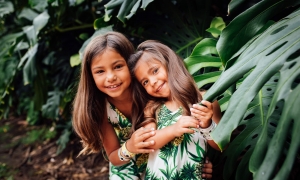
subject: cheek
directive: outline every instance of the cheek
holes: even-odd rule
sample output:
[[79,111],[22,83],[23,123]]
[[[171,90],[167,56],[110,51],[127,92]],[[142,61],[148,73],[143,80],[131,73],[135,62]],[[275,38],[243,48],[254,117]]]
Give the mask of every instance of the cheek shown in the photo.
[[151,88],[145,88],[146,92],[151,95],[153,96],[153,92]]
[[102,87],[104,80],[103,78],[99,77],[97,77],[93,76],[93,79],[95,83],[99,90],[100,87]]

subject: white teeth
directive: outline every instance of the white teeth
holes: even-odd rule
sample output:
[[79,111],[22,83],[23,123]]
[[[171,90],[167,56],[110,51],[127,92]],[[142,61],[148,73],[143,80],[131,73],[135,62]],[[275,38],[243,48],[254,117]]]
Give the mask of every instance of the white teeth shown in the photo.
[[108,88],[115,88],[119,85],[114,85],[112,86],[108,86]]

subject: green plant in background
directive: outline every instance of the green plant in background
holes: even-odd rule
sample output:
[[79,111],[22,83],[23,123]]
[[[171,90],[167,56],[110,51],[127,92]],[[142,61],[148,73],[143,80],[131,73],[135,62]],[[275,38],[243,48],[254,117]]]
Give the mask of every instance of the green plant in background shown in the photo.
[[11,168],[7,165],[5,163],[1,163],[0,161],[0,178],[5,178],[7,180],[13,180],[13,175],[17,173],[16,170],[12,170],[12,168]]
[[[15,0],[2,0],[0,3],[0,15],[1,19],[0,38],[0,111],[0,117],[7,118],[10,113],[16,115],[26,114],[28,123],[32,125],[46,123],[45,120],[52,121],[53,126],[60,125],[64,126],[70,122],[70,108],[74,93],[72,90],[77,80],[76,78],[78,67],[72,68],[69,63],[70,56],[76,54],[81,45],[93,32],[93,23],[98,12],[96,12],[97,8],[101,3],[94,1],[42,0],[19,1]],[[32,136],[36,136],[39,134],[33,133]]]
[[43,128],[35,129],[31,130],[27,132],[25,137],[22,139],[22,143],[25,144],[29,145],[30,144],[39,143],[44,141],[53,139],[56,135],[57,132],[56,132],[54,128],[42,127]]
[[[209,100],[218,99],[224,114],[220,124],[212,135],[222,148],[230,142],[222,157],[226,158],[223,174],[223,179],[270,179],[279,177],[288,178],[294,159],[299,157],[299,142],[293,136],[297,129],[289,131],[283,128],[300,128],[293,109],[299,101],[299,57],[299,17],[295,7],[300,5],[299,0],[229,1],[193,0],[163,0],[159,1],[149,0],[33,0],[20,2],[16,0],[1,0],[0,5],[0,40],[0,80],[0,113],[1,117],[6,117],[12,112],[19,114],[26,113],[29,124],[43,124],[45,119],[51,122],[57,132],[61,132],[57,141],[59,145],[58,153],[64,149],[72,134],[71,117],[70,113],[83,51],[87,43],[95,36],[113,30],[124,33],[136,45],[145,39],[156,39],[169,46],[183,58],[187,68],[194,78],[199,88],[207,88],[207,85],[213,84],[204,97]],[[222,13],[222,7],[229,6],[229,17]],[[235,138],[230,137],[235,129],[240,131]],[[38,131],[32,132],[31,139],[39,135]],[[277,175],[273,169],[283,167]],[[287,157],[282,166],[277,162]],[[270,156],[273,162],[270,166]],[[252,4],[245,7],[245,3]],[[281,146],[275,144],[280,141]]]
[[[299,10],[293,13],[272,25],[272,18],[286,8],[300,3],[299,1],[278,1],[266,0],[256,4],[232,20],[223,31],[216,45],[212,43],[202,42],[194,50],[199,57],[198,64],[194,54],[185,60],[191,73],[205,66],[205,59],[202,52],[207,52],[211,58],[219,55],[225,68],[218,79],[205,95],[205,99],[212,101],[220,96],[226,97],[225,93],[231,91],[231,98],[226,99],[228,106],[221,110],[226,110],[219,125],[211,135],[223,150],[230,141],[223,155],[226,160],[224,167],[224,179],[252,179],[287,179],[299,152],[300,141],[296,134],[299,130],[299,112],[296,107],[300,107],[299,70],[300,31]],[[200,86],[215,80],[207,81],[214,76],[208,74],[205,78],[195,79]],[[230,142],[231,133],[238,127],[243,130]],[[238,1],[232,1],[233,6],[238,7]]]

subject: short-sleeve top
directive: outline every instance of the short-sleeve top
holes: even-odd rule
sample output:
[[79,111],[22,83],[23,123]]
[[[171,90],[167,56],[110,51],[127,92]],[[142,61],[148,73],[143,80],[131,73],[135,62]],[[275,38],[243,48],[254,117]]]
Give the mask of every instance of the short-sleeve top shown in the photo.
[[[120,166],[115,166],[110,163],[109,164],[109,179],[114,180],[138,180],[143,179],[144,174],[146,169],[146,165],[148,157],[148,154],[137,154],[134,158],[130,160],[130,162],[124,165]],[[130,131],[130,129],[132,125],[129,119],[122,114],[116,107],[108,102],[107,103],[107,110],[108,120],[112,125],[118,137],[119,141],[121,145],[127,140],[128,140],[128,135]]]
[[[201,175],[202,173],[202,168],[204,161],[204,157],[206,153],[207,145],[207,141],[203,137],[198,131],[193,134],[184,134],[180,137],[176,138],[161,148],[149,154],[148,162],[146,172],[145,179],[157,179],[162,180],[176,179],[187,180],[202,179]],[[182,107],[173,112],[168,109],[164,104],[159,109],[157,115],[157,129],[162,129],[173,124],[177,122],[182,113]]]

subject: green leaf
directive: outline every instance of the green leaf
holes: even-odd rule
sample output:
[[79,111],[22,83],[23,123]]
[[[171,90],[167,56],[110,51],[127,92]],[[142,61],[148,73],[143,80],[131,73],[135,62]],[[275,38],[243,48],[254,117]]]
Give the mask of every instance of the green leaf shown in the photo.
[[130,19],[136,12],[140,4],[141,0],[138,0],[135,4],[130,11],[130,15],[129,13],[126,17],[126,19]]
[[[278,79],[279,75],[277,74],[267,82],[261,90],[251,102],[248,106],[246,111],[243,115],[242,119],[237,126],[236,131],[239,132],[235,138],[229,145],[224,152],[223,157],[224,159],[226,156],[226,161],[224,165],[227,168],[223,172],[224,179],[230,179],[235,171],[237,172],[236,176],[240,176],[241,171],[236,171],[237,167],[240,169],[244,169],[243,173],[250,173],[248,168],[244,168],[249,166],[249,160],[253,151],[256,146],[259,135],[262,134],[262,130],[263,128],[262,124],[267,122],[266,116],[268,109],[266,105],[270,104],[273,95],[277,84],[274,80]],[[237,163],[238,159],[243,157],[244,164],[246,161],[248,165]],[[269,125],[270,127],[269,131],[274,131],[275,127]],[[280,107],[276,111],[276,115],[278,116],[280,112]],[[276,125],[276,118],[271,121]],[[245,156],[243,156],[244,153],[252,153]],[[215,128],[214,132],[218,130]]]
[[228,26],[223,30],[219,40],[217,44],[217,48],[221,58],[223,62],[227,62],[231,58],[233,54],[237,51],[253,37],[274,15],[280,12],[283,8],[300,3],[299,0],[265,0],[260,2],[248,9],[243,13],[238,16],[228,24]]
[[44,11],[44,12],[40,14],[35,18],[34,17],[33,24],[36,35],[40,32],[39,31],[48,23],[49,16],[50,17],[47,11]]
[[105,21],[104,17],[103,17],[96,19],[94,22],[94,29],[97,30],[103,27],[107,27],[109,24]]
[[[18,43],[19,42],[18,38],[19,40],[24,34],[23,32],[19,32],[19,33],[8,34],[8,35],[1,37],[0,42],[1,40],[0,47],[0,58],[3,58],[3,56],[7,56],[7,55],[11,56],[11,54],[14,50],[14,49]],[[12,52],[11,50],[12,48]]]
[[300,144],[299,138],[292,138],[292,141],[288,150],[283,150],[285,149],[283,144],[287,141],[288,136],[291,132],[295,136],[299,131],[300,125],[297,120],[296,122],[298,110],[294,107],[299,107],[300,99],[299,92],[299,82],[297,82],[300,76],[300,55],[299,51],[289,56],[288,60],[284,65],[280,72],[280,76],[277,88],[274,94],[267,116],[271,117],[276,108],[277,102],[283,101],[285,105],[281,116],[275,133],[270,144],[264,144],[267,138],[268,134],[264,134],[260,139],[257,145],[258,145],[253,154],[253,158],[250,162],[250,169],[254,172],[254,176],[258,179],[262,172],[266,178],[270,177],[279,162],[279,157],[280,159],[282,151],[289,151],[288,154],[289,158],[285,159],[284,163],[286,164],[284,168],[283,165],[280,171],[280,174],[276,175],[279,177],[287,176],[291,170],[293,162]]
[[195,56],[191,57],[187,57],[189,58],[185,59],[185,63],[189,72],[192,74],[193,74],[199,70],[200,69],[206,67],[221,67],[222,65],[222,64],[219,57],[209,56]]
[[24,18],[30,21],[33,21],[39,14],[34,11],[31,9],[27,8],[23,8],[21,12],[18,16],[19,19]]
[[221,73],[221,71],[217,71],[215,72],[211,72],[195,76],[194,75],[194,79],[198,87],[199,88],[203,87],[205,85],[210,83],[214,83],[219,77]]
[[36,9],[36,10],[41,12],[45,10],[45,9],[48,5],[47,0],[29,0],[28,2],[31,7],[31,8]]
[[221,109],[221,112],[223,112],[227,109],[229,101],[231,97],[231,95],[225,95],[224,97],[219,100],[218,101],[219,104]]
[[153,2],[155,0],[142,0],[142,4],[141,8],[143,8],[145,10],[149,3]]
[[244,5],[245,2],[247,2],[247,0],[231,0],[228,6],[228,15],[232,14],[231,13],[236,11],[239,10],[242,5]]
[[34,26],[26,26],[22,28],[24,33],[25,33],[28,39],[29,43],[31,47],[35,45],[37,42],[37,34],[34,28]]
[[125,1],[123,0],[112,0],[103,6],[106,8],[104,9],[109,10],[115,8],[120,5]]
[[43,117],[49,118],[52,119],[57,119],[59,115],[59,105],[61,100],[62,94],[63,93],[58,90],[56,90],[48,92],[48,98],[47,102],[42,108],[42,113]]
[[39,113],[36,109],[35,111],[34,102],[32,101],[30,101],[29,106],[28,104],[29,108],[27,113],[26,121],[31,125],[32,125],[36,124],[39,120]]
[[71,67],[77,66],[77,65],[81,64],[81,60],[80,59],[79,54],[74,54],[76,55],[72,55],[70,59],[70,63]]
[[126,16],[134,6],[137,1],[138,0],[124,0],[124,1],[121,6],[119,11],[117,17],[121,22],[125,23],[125,20]]
[[14,8],[12,2],[8,1],[9,2],[5,1],[4,2],[0,2],[0,17],[4,17],[3,16],[10,13],[14,11]]
[[219,57],[216,57],[217,53],[216,47],[216,40],[207,38],[205,38],[198,43],[193,50],[190,56],[183,60],[190,74],[193,74],[202,68],[207,67],[220,67],[223,65],[222,64]]
[[221,33],[222,31],[225,27],[226,26],[225,23],[221,17],[217,17],[213,18],[213,19],[210,25],[210,29],[209,27],[206,31],[210,32],[211,33],[213,37],[217,38]]
[[[23,70],[23,75],[24,85],[26,85],[32,82],[34,79],[37,73],[36,69],[35,58],[38,48],[38,44],[35,44],[32,48],[28,50],[24,56],[22,57],[20,62],[18,66],[19,69],[24,63],[25,63]],[[24,62],[26,61],[26,63]]]
[[223,117],[224,121],[219,122],[222,124],[226,123],[225,127],[232,127],[228,129],[224,128],[220,129],[219,135],[213,133],[212,135],[216,141],[220,143],[221,147],[223,147],[229,142],[229,136],[228,132],[232,132],[233,128],[237,127],[237,125],[245,111],[247,106],[253,98],[270,77],[281,69],[282,65],[286,61],[288,56],[298,50],[299,46],[300,30],[298,25],[300,21],[296,19],[299,15],[295,13],[277,23],[267,30],[259,37],[240,55],[235,64],[223,72],[218,80],[205,95],[207,100],[211,100],[218,95],[225,91],[228,87],[234,83],[254,67],[252,72],[248,75],[234,94],[233,94],[227,110]]
[[110,20],[113,10],[118,10],[119,5],[120,7],[117,16],[117,17],[121,22],[125,23],[126,19],[130,19],[136,12],[140,6],[141,4],[141,8],[145,10],[148,4],[155,0],[111,0],[106,4],[104,5],[105,9],[105,12],[104,19],[106,22]]

